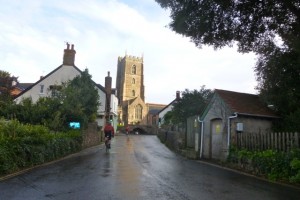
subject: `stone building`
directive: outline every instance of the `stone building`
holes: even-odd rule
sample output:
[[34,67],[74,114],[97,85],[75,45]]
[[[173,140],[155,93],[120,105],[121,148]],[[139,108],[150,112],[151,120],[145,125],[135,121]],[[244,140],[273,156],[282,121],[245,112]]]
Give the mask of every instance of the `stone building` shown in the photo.
[[147,124],[148,107],[145,103],[145,99],[144,74],[143,75],[144,68],[143,61],[143,57],[138,57],[125,55],[124,57],[118,57],[117,72],[116,82],[117,96],[119,100],[119,111],[118,109],[119,117],[119,123],[126,125],[129,124]]

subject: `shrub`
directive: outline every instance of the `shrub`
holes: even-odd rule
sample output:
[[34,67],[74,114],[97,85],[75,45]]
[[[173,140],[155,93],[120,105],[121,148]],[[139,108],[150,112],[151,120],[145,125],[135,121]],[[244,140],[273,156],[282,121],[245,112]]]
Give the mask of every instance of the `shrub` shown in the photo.
[[0,175],[6,174],[28,167],[36,165],[56,159],[81,150],[82,140],[81,132],[77,130],[71,130],[67,132],[51,133],[48,128],[40,125],[24,125],[15,120],[9,121],[0,120]]
[[288,152],[284,152],[272,150],[258,151],[238,150],[234,147],[231,147],[227,162],[237,164],[244,169],[251,170],[252,173],[257,173],[255,174],[265,176],[271,180],[281,180],[299,183],[300,181],[300,149],[294,149]]
[[296,171],[294,173],[294,175],[290,176],[290,182],[300,183],[300,160],[299,158],[295,158],[291,161],[290,165],[292,169],[292,170]]

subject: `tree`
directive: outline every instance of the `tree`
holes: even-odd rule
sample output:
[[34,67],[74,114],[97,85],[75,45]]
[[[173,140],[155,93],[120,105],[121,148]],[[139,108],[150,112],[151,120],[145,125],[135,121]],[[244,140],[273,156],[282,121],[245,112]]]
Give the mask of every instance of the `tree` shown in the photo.
[[62,131],[68,128],[69,122],[75,121],[80,122],[83,126],[87,124],[87,122],[95,120],[99,104],[100,106],[98,92],[95,88],[95,85],[91,78],[91,76],[86,69],[83,73],[70,81],[61,85],[52,86],[52,91],[55,96],[40,98],[37,102],[33,103],[31,98],[23,99],[18,105],[13,102],[7,103],[0,101],[0,117],[4,117],[8,119],[17,118],[21,123],[37,124],[44,125],[56,132],[58,131]]
[[261,46],[267,41],[274,41],[277,35],[281,38],[286,45],[291,45],[291,41],[295,40],[299,41],[299,33],[300,29],[299,25],[300,9],[300,5],[299,0],[269,0],[259,1],[247,0],[243,1],[231,0],[226,1],[222,0],[192,0],[188,1],[176,0],[155,0],[164,8],[170,8],[172,22],[168,25],[172,30],[185,36],[190,37],[193,42],[199,47],[203,44],[208,45],[212,45],[216,48],[232,45],[236,41],[240,52],[256,51],[257,47]]
[[173,120],[174,122],[173,117],[173,111],[168,111],[164,116],[163,126],[164,125],[168,125],[172,124]]
[[93,78],[89,74],[87,69],[81,73],[81,74],[70,81],[62,88],[60,97],[62,102],[64,111],[61,113],[65,113],[65,118],[68,122],[73,121],[77,121],[81,122],[85,124],[89,121],[94,121],[96,117],[97,113],[98,106],[100,106],[99,99],[99,95],[94,83],[91,78]]
[[243,1],[231,0],[226,1],[220,0],[192,0],[188,1],[176,0],[155,0],[164,8],[170,8],[172,22],[168,25],[172,30],[185,36],[190,37],[197,47],[204,45],[210,45],[217,49],[235,44],[238,46],[238,51],[244,53],[252,51],[258,55],[258,60],[255,68],[258,84],[257,88],[265,101],[273,105],[283,119],[280,129],[299,131],[300,125],[296,125],[300,119],[300,110],[295,106],[300,104],[299,70],[300,66],[300,4],[299,0],[269,0],[259,1],[247,0]]
[[10,73],[2,70],[0,70],[0,78],[6,78],[10,77]]
[[11,98],[11,97],[10,93],[12,85],[11,80],[10,73],[2,70],[0,70],[0,101],[2,101],[6,102],[12,99]]
[[195,90],[191,91],[187,89],[186,90],[182,92],[182,97],[174,103],[174,106],[171,113],[173,117],[167,116],[172,119],[172,123],[176,124],[177,123],[185,123],[188,117],[201,114],[204,110],[213,93],[210,89],[205,89],[205,85],[204,87],[203,85],[199,91]]
[[259,59],[258,59],[255,71],[258,78],[259,83],[257,87],[260,91],[261,96],[267,104],[272,104],[280,116],[282,116],[282,123],[278,124],[275,128],[280,130],[289,131],[295,131],[300,130],[300,126],[299,122],[300,118],[300,110],[299,106],[300,100],[300,68],[298,60],[300,58],[298,53],[293,50],[283,51],[279,47],[274,46],[265,51],[265,54],[260,55]]

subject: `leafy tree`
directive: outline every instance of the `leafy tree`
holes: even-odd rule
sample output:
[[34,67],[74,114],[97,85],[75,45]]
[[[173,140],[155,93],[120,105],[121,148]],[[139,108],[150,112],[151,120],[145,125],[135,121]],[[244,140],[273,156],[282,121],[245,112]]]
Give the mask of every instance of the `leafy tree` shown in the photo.
[[45,125],[55,132],[64,130],[68,128],[68,123],[72,121],[77,121],[84,125],[89,121],[93,121],[96,117],[98,105],[100,105],[99,100],[99,96],[94,84],[87,70],[85,70],[81,75],[76,77],[72,80],[59,86],[54,87],[56,96],[40,98],[36,103],[33,103],[31,98],[23,99],[20,104],[16,104],[13,102],[0,102],[0,116],[10,119],[17,119],[23,123],[36,124]]
[[3,102],[10,101],[11,99],[11,94],[10,96],[11,86],[10,73],[2,70],[0,70],[0,101],[5,101]]
[[275,0],[255,1],[251,0],[239,1],[227,0],[229,1],[215,0],[192,0],[188,1],[176,0],[156,0],[162,7],[170,9],[172,22],[168,26],[174,31],[185,36],[190,37],[197,47],[204,45],[210,45],[217,49],[226,46],[232,46],[236,44],[239,51],[244,53],[252,51],[258,55],[258,59],[255,69],[258,82],[257,88],[263,97],[268,103],[273,104],[275,108],[282,117],[284,122],[281,125],[281,129],[290,130],[299,130],[300,110],[295,106],[300,104],[299,68],[300,64],[300,4],[299,0]]
[[164,115],[164,119],[163,123],[164,125],[168,125],[172,124],[173,120],[174,122],[173,117],[173,111],[169,111]]
[[10,77],[10,73],[6,71],[0,70],[0,78],[5,78]]
[[172,122],[176,124],[177,123],[185,123],[187,118],[194,115],[201,114],[205,108],[213,93],[210,89],[205,89],[205,85],[204,87],[203,85],[199,91],[195,90],[191,91],[187,89],[186,90],[182,92],[182,96],[178,101],[174,103],[174,106],[171,113],[172,115]]
[[257,47],[261,46],[267,41],[273,41],[278,35],[286,44],[294,40],[299,40],[299,27],[300,5],[299,0],[272,0],[256,1],[248,0],[242,1],[230,0],[226,1],[222,0],[192,0],[188,1],[176,0],[155,0],[164,8],[169,8],[171,12],[171,19],[170,28],[176,32],[188,37],[199,47],[203,44],[212,45],[216,48],[232,45],[236,42],[241,52],[256,51]]
[[260,91],[262,97],[265,101],[274,106],[276,110],[279,114],[283,118],[282,123],[276,124],[278,126],[276,128],[280,130],[291,131],[295,131],[300,130],[300,126],[299,122],[300,118],[300,110],[299,106],[300,100],[300,68],[298,60],[300,58],[298,53],[293,50],[282,51],[279,47],[274,46],[259,57],[255,71],[258,78],[259,83],[257,87]]
[[76,77],[72,81],[68,82],[61,92],[61,96],[63,104],[63,108],[67,122],[72,121],[77,121],[81,122],[85,124],[89,121],[94,121],[96,117],[97,113],[98,106],[100,105],[98,92],[92,79],[91,75],[89,75],[87,68],[81,75]]

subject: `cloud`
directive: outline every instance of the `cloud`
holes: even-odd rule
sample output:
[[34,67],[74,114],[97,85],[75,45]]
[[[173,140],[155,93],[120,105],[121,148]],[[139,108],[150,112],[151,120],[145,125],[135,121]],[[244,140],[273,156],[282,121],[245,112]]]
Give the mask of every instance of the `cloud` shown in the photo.
[[[167,104],[174,99],[177,90],[183,91],[185,89],[199,89],[203,84],[212,89],[216,88],[253,93],[256,84],[253,71],[255,60],[254,54],[238,54],[235,48],[225,48],[216,52],[210,47],[197,48],[186,38],[173,32],[165,26],[170,22],[168,11],[161,9],[155,1],[149,0],[128,0],[124,1],[116,0],[88,0],[84,1],[74,0],[67,0],[63,1],[53,0],[36,1],[32,0],[20,1],[12,0],[8,2],[2,2],[0,9],[0,39],[1,47],[0,51],[1,69],[9,72],[13,75],[18,76],[21,82],[34,82],[38,80],[40,75],[44,75],[50,72],[61,64],[66,41],[75,44],[76,54],[75,65],[81,69],[88,68],[93,78],[97,83],[104,84],[104,78],[110,70],[112,78],[116,76],[117,58],[126,54],[137,56],[144,56],[144,69],[146,94],[146,101],[154,103],[163,103]],[[115,84],[115,77],[112,82]]]

